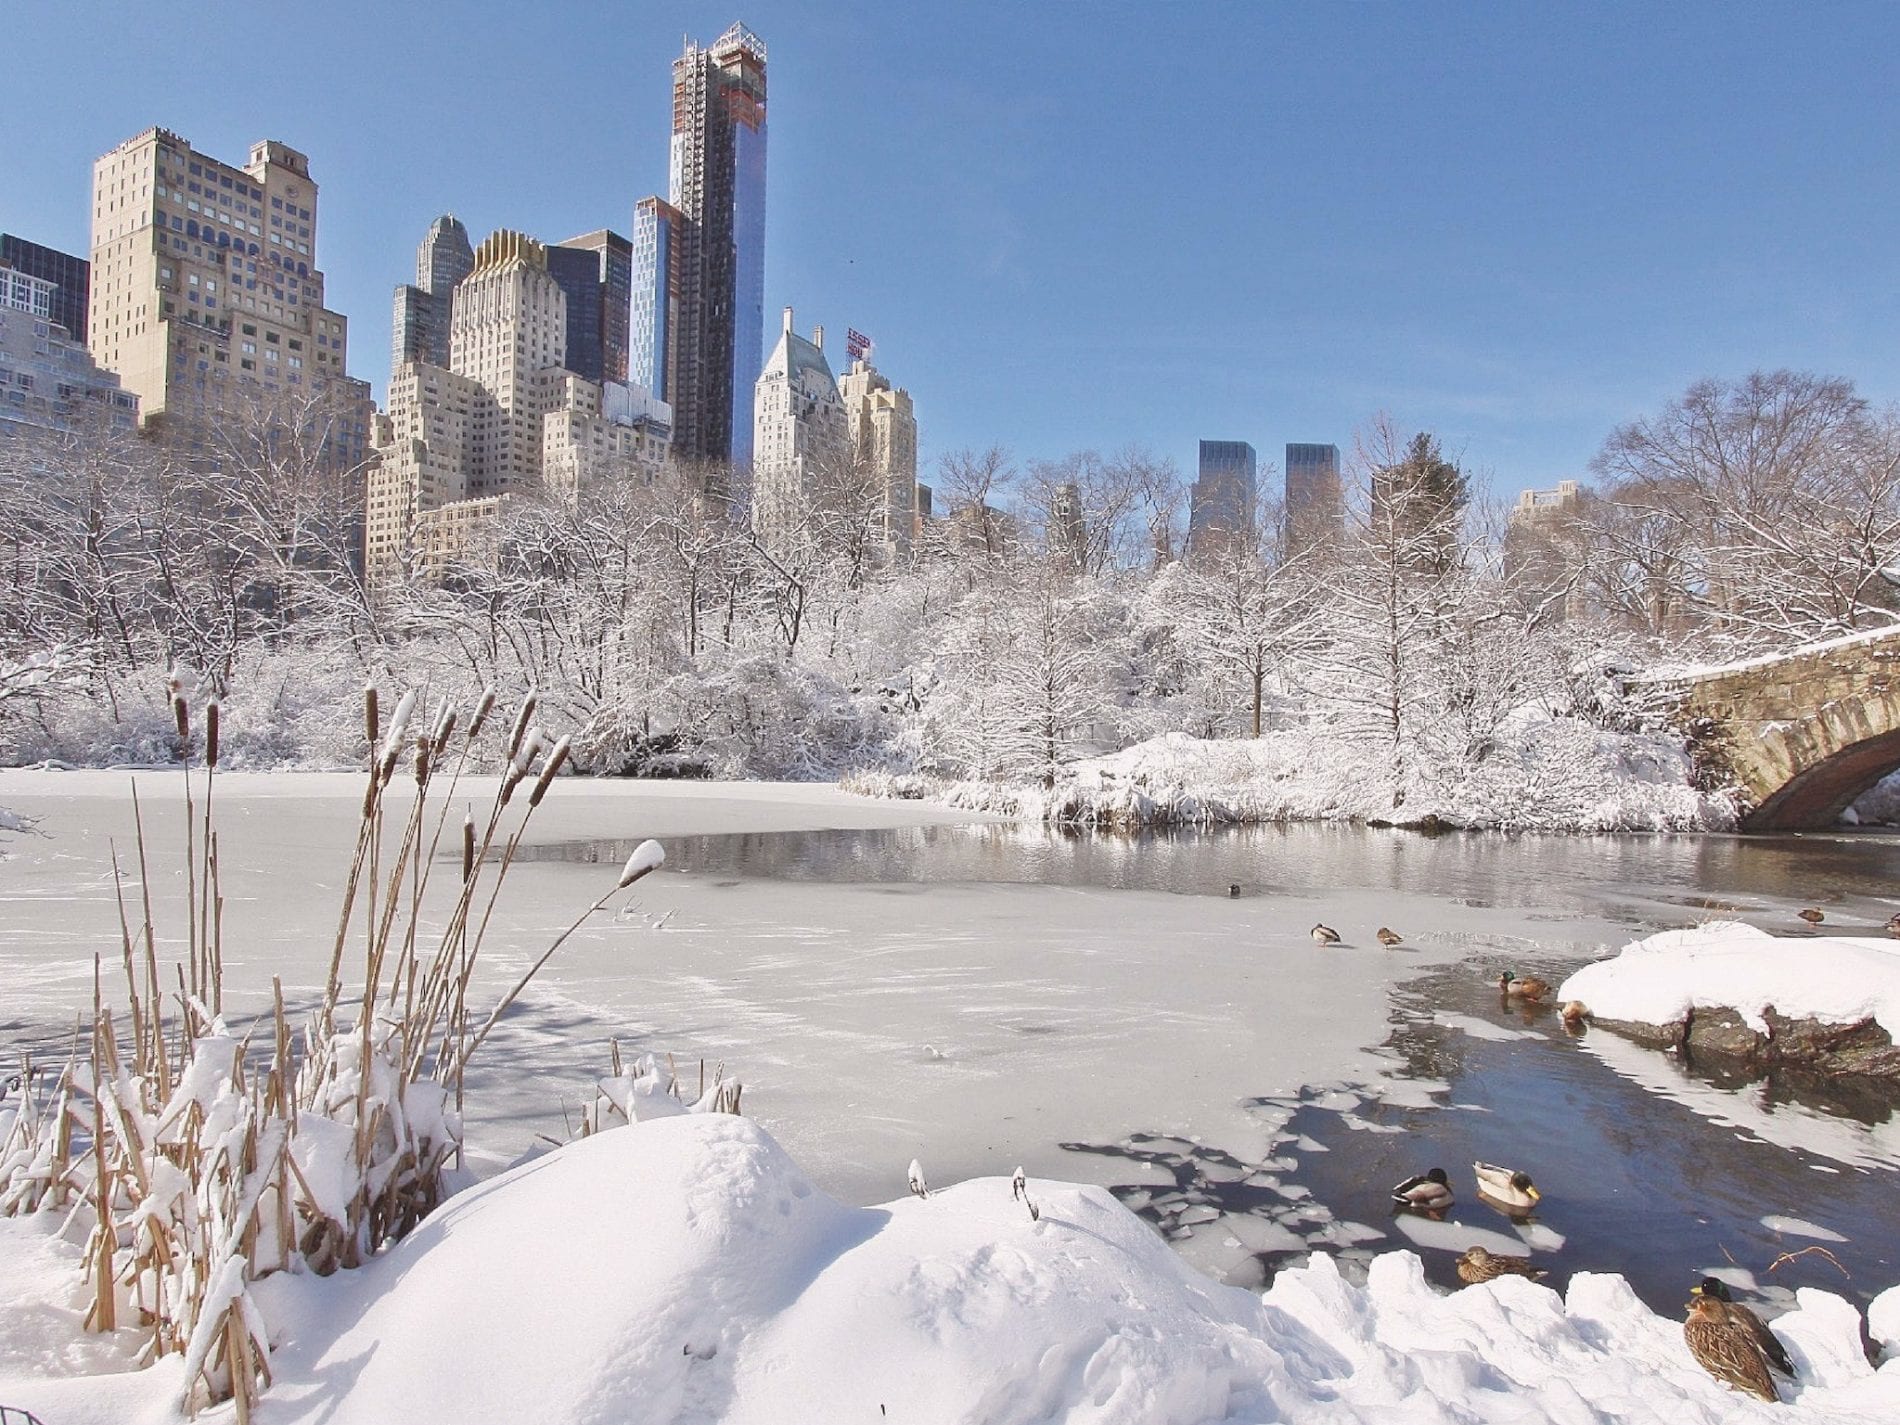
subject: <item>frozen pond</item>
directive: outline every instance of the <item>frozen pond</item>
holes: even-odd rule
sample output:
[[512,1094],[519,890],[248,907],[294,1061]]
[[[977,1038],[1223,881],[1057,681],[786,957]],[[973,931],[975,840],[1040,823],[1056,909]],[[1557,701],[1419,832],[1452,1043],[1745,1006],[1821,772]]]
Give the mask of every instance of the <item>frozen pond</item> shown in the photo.
[[[1846,934],[1884,924],[1900,842],[1871,835],[1777,838],[1435,836],[1308,826],[1141,838],[1068,836],[808,787],[563,782],[539,812],[498,914],[482,990],[495,997],[607,883],[635,840],[660,836],[670,859],[623,914],[599,918],[567,945],[485,1050],[471,1079],[471,1146],[489,1167],[562,1134],[616,1037],[624,1048],[725,1063],[747,1083],[746,1104],[832,1192],[863,1202],[899,1195],[912,1156],[936,1183],[1011,1171],[1111,1184],[1209,1269],[1244,1282],[1313,1247],[1350,1252],[1414,1243],[1433,1249],[1477,1228],[1548,1248],[1557,1269],[1623,1269],[1663,1308],[1690,1267],[1746,1270],[1762,1285],[1877,1289],[1894,1281],[1900,1137],[1884,1103],[1834,1103],[1693,1080],[1664,1058],[1594,1034],[1572,1043],[1548,1015],[1525,1023],[1484,986],[1504,966],[1554,975],[1639,933],[1722,914],[1792,933],[1799,906],[1818,902]],[[93,953],[118,954],[109,844],[133,844],[125,773],[4,773],[0,804],[40,819],[38,835],[9,838],[0,868],[0,1051],[56,1046],[92,995]],[[322,978],[361,791],[355,776],[225,777],[218,792],[227,902],[227,1005],[260,1006],[277,974],[293,1002],[311,998]],[[1467,1191],[1473,1156],[1527,1166],[1551,1194],[1528,1229],[1462,1204],[1450,1226],[1389,1218],[1383,1199],[1390,1181],[1440,1160]],[[161,937],[183,925],[182,821],[175,774],[140,774]],[[1826,1244],[1853,1279],[1813,1253],[1767,1273],[1777,1253]],[[1306,933],[1317,919],[1340,928],[1348,945],[1320,951]],[[1847,1241],[1764,1227],[1763,1217],[1796,1219]],[[1371,932],[1387,923],[1407,936],[1405,951],[1380,950]]]

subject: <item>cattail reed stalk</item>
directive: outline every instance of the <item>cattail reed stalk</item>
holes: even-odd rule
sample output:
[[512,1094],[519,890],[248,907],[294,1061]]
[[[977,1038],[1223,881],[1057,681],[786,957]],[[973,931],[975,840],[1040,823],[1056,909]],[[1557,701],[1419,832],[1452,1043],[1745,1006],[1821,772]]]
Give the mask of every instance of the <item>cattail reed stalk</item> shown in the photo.
[[564,736],[557,740],[540,773],[531,792],[528,804],[530,808],[538,807],[548,788],[569,755],[569,739]]
[[378,690],[371,684],[364,687],[364,708],[366,737],[372,759],[380,737],[379,704]]
[[206,709],[206,732],[205,755],[207,769],[215,770],[219,763],[221,707],[220,700],[214,696],[208,703]]
[[485,687],[478,701],[468,732],[468,741],[473,742],[479,735],[495,705],[497,697],[495,687],[491,684]]

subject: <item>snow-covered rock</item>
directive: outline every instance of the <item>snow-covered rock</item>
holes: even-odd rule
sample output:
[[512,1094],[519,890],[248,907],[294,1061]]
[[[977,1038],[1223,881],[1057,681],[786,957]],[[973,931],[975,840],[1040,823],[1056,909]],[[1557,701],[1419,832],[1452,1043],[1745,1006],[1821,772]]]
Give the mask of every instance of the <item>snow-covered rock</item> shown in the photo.
[[1900,943],[1868,938],[1818,937],[1779,938],[1744,924],[1720,922],[1654,935],[1628,945],[1618,956],[1583,968],[1562,983],[1559,999],[1581,1001],[1596,1019],[1652,1026],[1680,1026],[1708,1011],[1730,1011],[1761,1051],[1773,1044],[1777,1059],[1797,1056],[1788,1041],[1808,1041],[1799,1054],[1823,1063],[1844,1053],[1825,1026],[1865,1027],[1852,1064],[1843,1059],[1838,1067],[1881,1073],[1900,1034]]

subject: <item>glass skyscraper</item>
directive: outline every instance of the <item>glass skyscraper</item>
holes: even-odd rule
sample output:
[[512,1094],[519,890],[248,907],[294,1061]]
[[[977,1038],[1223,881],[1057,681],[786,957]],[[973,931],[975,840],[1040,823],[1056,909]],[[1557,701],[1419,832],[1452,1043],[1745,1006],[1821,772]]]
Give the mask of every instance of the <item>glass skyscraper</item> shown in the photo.
[[1248,533],[1254,514],[1257,492],[1257,462],[1255,450],[1247,441],[1199,441],[1198,473],[1190,493],[1189,553],[1211,553],[1215,546],[1243,538]]
[[1287,553],[1292,554],[1339,539],[1343,529],[1344,510],[1338,447],[1334,444],[1288,443],[1285,448],[1284,480],[1285,484],[1284,513]]
[[[690,41],[674,66],[674,120],[670,154],[670,202],[644,198],[636,207],[630,374],[675,409],[674,452],[685,459],[748,466],[751,458],[752,391],[763,364],[763,290],[766,156],[766,49],[758,37],[737,23],[705,50]],[[742,490],[720,491],[741,500]]]
[[55,288],[51,320],[66,329],[72,339],[83,347],[87,344],[90,265],[86,259],[8,234],[0,234],[0,264],[53,284]]

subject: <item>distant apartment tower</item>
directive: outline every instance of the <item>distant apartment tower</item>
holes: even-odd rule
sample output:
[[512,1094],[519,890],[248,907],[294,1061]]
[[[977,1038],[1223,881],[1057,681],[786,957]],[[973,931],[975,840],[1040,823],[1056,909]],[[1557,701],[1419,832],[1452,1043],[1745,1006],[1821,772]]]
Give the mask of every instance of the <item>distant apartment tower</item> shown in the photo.
[[1290,555],[1337,542],[1344,529],[1344,505],[1338,446],[1327,443],[1288,443],[1285,448],[1283,517],[1286,552]]
[[[631,347],[632,379],[672,405],[675,421],[674,449],[682,458],[748,467],[752,460],[754,384],[762,369],[766,145],[766,48],[757,36],[737,23],[705,50],[689,40],[674,67],[669,201],[645,198],[636,207]],[[715,492],[742,500],[743,490]]]
[[[453,289],[447,366],[414,360],[399,362],[391,374],[387,415],[377,422],[377,463],[367,491],[365,561],[372,582],[380,585],[405,566],[426,575],[453,561],[488,558],[504,499],[542,489],[570,499],[586,484],[619,463],[654,473],[666,458],[670,411],[647,393],[626,383],[593,381],[571,369],[566,358],[570,327],[567,293],[550,269],[550,248],[517,231],[496,231],[474,251],[472,269]],[[589,278],[583,289],[598,299],[601,283]],[[599,271],[596,254],[583,251],[577,254]]]
[[1577,517],[1581,513],[1582,491],[1576,480],[1561,480],[1553,490],[1523,490],[1508,517],[1503,546],[1506,572],[1521,589],[1533,594],[1543,606],[1546,616],[1560,619],[1581,616],[1586,605],[1580,572],[1584,563]]
[[366,384],[347,378],[347,319],[324,305],[324,275],[315,265],[319,196],[305,155],[275,140],[255,143],[243,168],[216,161],[170,131],[153,127],[119,145],[94,163],[88,335],[94,357],[139,398],[142,419],[190,422],[282,400],[295,406],[308,396],[337,398],[325,441],[326,462],[352,469],[365,458],[372,406]]
[[83,346],[87,345],[90,266],[86,259],[5,233],[0,233],[0,264],[19,273],[54,284],[50,321],[64,328],[70,338]]
[[1078,572],[1086,568],[1087,550],[1087,530],[1079,484],[1070,482],[1059,485],[1053,493],[1050,506],[1050,523],[1047,536],[1050,556],[1059,564]]
[[629,331],[632,282],[632,243],[619,234],[603,229],[548,247],[549,270],[567,297],[566,367],[592,382],[626,382],[629,369]]
[[887,559],[897,559],[910,552],[920,490],[916,477],[918,440],[913,401],[904,388],[895,388],[872,364],[861,358],[853,360],[838,384],[847,424],[847,451],[857,477],[881,495],[881,533]]
[[1562,480],[1551,490],[1523,490],[1509,516],[1509,522],[1514,525],[1549,523],[1574,513],[1581,502],[1581,488],[1577,480]]
[[786,550],[797,547],[826,499],[844,488],[849,475],[849,422],[837,383],[823,352],[824,328],[816,327],[809,341],[793,330],[793,309],[785,308],[781,334],[755,385],[754,422],[754,479],[750,513],[752,527],[770,550]]
[[417,251],[417,283],[396,288],[392,329],[392,370],[406,361],[420,361],[445,367],[449,358],[449,329],[454,288],[473,268],[473,252],[465,226],[451,214],[437,217]]
[[95,365],[84,345],[73,338],[53,314],[60,308],[60,290],[54,282],[12,267],[0,259],[0,440],[26,429],[66,431],[94,425],[130,429],[137,425],[137,397],[123,390],[117,377]]
[[1188,555],[1212,553],[1247,538],[1254,517],[1257,495],[1257,466],[1255,449],[1247,441],[1199,441],[1197,480],[1191,486]]

